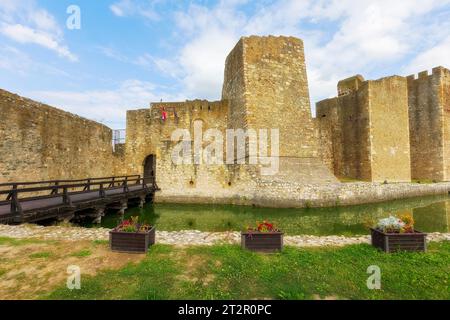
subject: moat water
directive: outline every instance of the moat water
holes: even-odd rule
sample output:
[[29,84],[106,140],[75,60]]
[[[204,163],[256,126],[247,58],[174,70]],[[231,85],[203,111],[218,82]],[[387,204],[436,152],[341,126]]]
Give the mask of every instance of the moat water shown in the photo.
[[[373,225],[378,219],[393,215],[411,214],[416,222],[416,229],[425,232],[450,232],[450,195],[441,196],[425,197],[399,200],[381,203],[344,207],[292,209],[260,208],[243,206],[223,205],[164,204],[146,205],[143,209],[131,208],[126,213],[124,217],[139,216],[141,220],[156,226],[158,230],[172,231],[183,230],[218,231],[239,231],[249,226],[255,225],[257,221],[267,220],[275,223],[278,228],[290,235],[363,235],[369,233],[368,226]],[[119,216],[110,212],[103,220],[101,226],[111,228],[119,222]]]

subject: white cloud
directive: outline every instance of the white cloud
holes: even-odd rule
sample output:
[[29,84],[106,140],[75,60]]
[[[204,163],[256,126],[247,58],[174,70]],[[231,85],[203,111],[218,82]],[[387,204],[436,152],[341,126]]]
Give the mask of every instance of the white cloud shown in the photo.
[[[48,75],[56,76],[69,77],[69,74],[64,71],[54,67],[47,63],[43,64],[35,61],[26,53],[12,46],[4,45],[0,47],[0,69],[3,69],[9,71],[22,77],[26,77],[30,71],[37,74],[41,74],[44,73]],[[10,58],[14,56],[14,59]]]
[[135,15],[139,15],[144,17],[152,21],[157,21],[161,18],[156,11],[154,6],[160,1],[144,1],[144,3],[131,0],[121,0],[114,3],[109,7],[113,14],[119,17],[126,17]]
[[20,24],[16,24],[14,25],[4,25],[0,28],[0,32],[9,38],[15,41],[23,44],[30,43],[36,44],[56,52],[59,56],[64,57],[68,59],[73,62],[79,61],[75,55],[71,53],[69,49],[65,46],[60,45],[54,38],[51,34],[24,26]]
[[169,76],[178,80],[181,74],[178,64],[174,63],[172,60],[153,56],[147,53],[142,55],[131,61],[133,64],[147,68],[155,70],[156,72],[160,72],[162,75]]
[[[247,1],[220,1],[216,6],[211,8],[194,4],[190,5],[187,11],[176,13],[177,32],[184,43],[176,56],[164,59],[170,61],[182,71],[181,80],[190,98],[197,97],[216,98],[220,97],[224,61],[226,56],[240,36],[254,34],[292,35],[303,39],[305,44],[308,73],[312,102],[335,95],[337,81],[357,73],[368,74],[392,65],[398,64],[398,71],[402,71],[402,63],[414,51],[425,51],[418,56],[438,64],[442,61],[446,47],[446,42],[442,43],[439,48],[429,52],[427,46],[442,42],[442,36],[448,36],[448,17],[438,15],[425,19],[429,13],[450,3],[450,0],[381,0],[377,1],[367,0],[307,0],[303,1],[291,0],[278,0],[268,6],[261,7],[251,15],[245,13],[239,6]],[[424,39],[432,39],[432,43],[427,43]]]
[[161,98],[165,101],[178,101],[184,98],[178,95],[173,95],[166,92],[164,87],[157,86],[151,83],[133,79],[124,81],[117,87],[110,90],[89,90],[80,92],[68,91],[34,91],[26,93],[26,96],[38,101],[45,103],[93,120],[104,123],[115,129],[125,128],[126,110],[142,108],[148,108],[151,101],[160,101]]
[[414,58],[405,69],[405,71],[414,74],[424,70],[430,70],[434,67],[439,66],[444,66],[450,69],[450,35],[435,46],[421,53]]
[[3,0],[0,4],[0,33],[14,41],[23,44],[35,44],[55,52],[60,56],[65,58],[73,62],[78,61],[77,56],[71,52],[69,48],[63,44],[63,32],[54,17],[47,11],[38,7],[33,0],[14,1],[8,0]]

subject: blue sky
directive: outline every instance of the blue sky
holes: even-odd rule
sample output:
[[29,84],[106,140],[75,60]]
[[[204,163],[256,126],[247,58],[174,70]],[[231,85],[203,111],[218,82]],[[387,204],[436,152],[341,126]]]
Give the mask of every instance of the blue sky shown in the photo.
[[[125,110],[149,107],[151,101],[182,101],[195,98],[220,99],[225,57],[242,35],[289,35],[304,39],[312,104],[324,98],[335,96],[337,80],[359,73],[369,80],[395,74],[408,75],[440,65],[450,68],[450,0],[266,0],[258,1],[238,0],[216,1],[146,0],[39,0],[0,0],[0,88],[43,102],[106,124],[113,128],[125,128]],[[81,9],[81,30],[70,30],[66,27],[67,7],[75,4]]]

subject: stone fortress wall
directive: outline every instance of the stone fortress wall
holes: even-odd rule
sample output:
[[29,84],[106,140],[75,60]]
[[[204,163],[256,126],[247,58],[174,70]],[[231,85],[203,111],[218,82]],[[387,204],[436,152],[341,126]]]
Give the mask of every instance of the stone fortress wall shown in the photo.
[[19,96],[0,89],[0,183],[11,182],[36,181],[60,179],[75,179],[89,177],[100,177],[111,176],[114,172],[114,166],[118,166],[119,157],[112,152],[112,130],[101,124],[75,115]]
[[[207,165],[202,162],[196,164],[194,160],[194,137],[199,132],[194,132],[194,125],[196,121],[201,124],[202,135],[209,129],[216,129],[223,133],[226,129],[228,122],[228,105],[222,101],[211,102],[204,100],[191,101],[170,103],[153,103],[150,109],[133,110],[127,112],[127,133],[125,153],[125,161],[126,171],[144,174],[144,166],[146,159],[149,155],[156,155],[156,181],[161,190],[157,195],[158,201],[210,202],[206,199],[216,199],[220,202],[222,198],[238,198],[243,191],[239,188],[251,187],[243,169],[236,165],[218,164],[211,164]],[[177,129],[186,129],[190,134],[190,140],[185,140],[190,146],[192,153],[189,159],[192,164],[177,164],[172,161],[172,156],[174,148],[181,140],[172,141],[172,133]],[[167,119],[161,120],[162,109],[167,112]],[[202,148],[207,147],[209,143],[207,138],[203,140]]]
[[414,75],[407,77],[408,85],[408,93],[410,120],[411,150],[411,157],[412,177],[416,179],[426,179],[440,181],[446,181],[450,180],[450,76],[450,70],[441,67],[433,68],[431,76],[427,71],[420,72],[417,77]]
[[407,83],[405,78],[397,76],[389,77],[373,81],[364,81],[361,75],[339,81],[338,88],[339,97],[325,100],[317,103],[317,119],[322,138],[323,154],[328,164],[337,176],[376,182],[390,181],[401,182],[407,182],[411,181]]
[[[450,71],[441,67],[435,68],[430,76],[421,73],[418,79],[396,76],[366,81],[359,75],[338,82],[338,97],[317,102],[317,117],[312,119],[303,43],[300,39],[289,37],[251,37],[242,37],[226,59],[221,101],[192,100],[194,101],[152,103],[150,108],[128,111],[126,144],[116,145],[114,153],[111,144],[112,130],[99,124],[42,104],[2,91],[0,95],[1,118],[0,123],[0,181],[62,179],[131,174],[144,174],[144,165],[151,155],[156,159],[156,182],[162,190],[156,196],[156,202],[193,202],[251,204],[270,206],[313,206],[336,205],[388,200],[393,197],[442,193],[449,189],[447,184],[416,187],[408,184],[380,186],[373,182],[410,182],[411,178],[449,181],[450,130],[448,118],[450,110]],[[218,129],[226,138],[225,129],[280,129],[279,170],[275,175],[266,176],[261,174],[261,165],[240,164],[235,154],[233,164],[174,164],[172,154],[179,141],[172,141],[171,136],[175,129],[183,129],[190,133],[190,139],[184,142],[194,150],[194,124],[197,120],[201,123],[203,135],[207,129]],[[336,177],[366,181],[372,183],[340,183]],[[205,140],[202,147],[210,147],[211,141]],[[167,112],[167,119],[161,119],[162,111]]]
[[398,76],[388,77],[377,80],[364,81],[363,77],[359,75],[338,82],[338,97],[321,101],[316,104],[317,116],[317,124],[320,134],[322,158],[336,176],[375,182],[406,182],[412,179],[426,181],[450,181],[450,135],[450,70],[442,67],[433,68],[431,76],[426,70],[417,76],[402,77]]

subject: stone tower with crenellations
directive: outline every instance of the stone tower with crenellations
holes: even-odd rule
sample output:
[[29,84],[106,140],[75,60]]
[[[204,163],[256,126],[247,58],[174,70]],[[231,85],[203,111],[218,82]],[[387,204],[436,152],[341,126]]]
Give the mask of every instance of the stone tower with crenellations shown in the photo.
[[431,75],[426,71],[419,73],[417,78],[415,75],[407,76],[408,86],[408,95],[410,119],[411,151],[411,161],[412,177],[415,179],[422,179],[440,181],[450,181],[450,70],[442,67],[433,68]]
[[321,101],[316,104],[318,126],[320,134],[322,158],[336,176],[368,181],[379,181],[398,182],[415,180],[422,181],[450,181],[450,70],[443,67],[435,67],[430,74],[426,71],[406,77],[395,76],[366,81],[359,75],[338,82],[338,97]]

